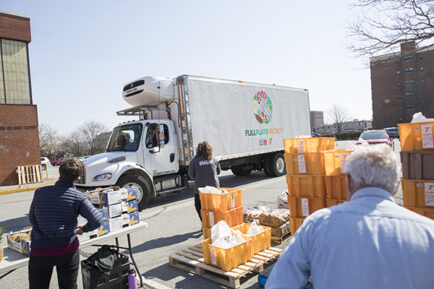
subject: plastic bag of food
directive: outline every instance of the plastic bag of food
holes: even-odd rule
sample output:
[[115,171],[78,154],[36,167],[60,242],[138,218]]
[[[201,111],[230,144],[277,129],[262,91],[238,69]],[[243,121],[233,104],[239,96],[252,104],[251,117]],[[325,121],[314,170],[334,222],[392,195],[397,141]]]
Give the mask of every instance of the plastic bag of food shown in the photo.
[[270,212],[271,210],[270,208],[263,206],[256,206],[254,207],[249,208],[244,212],[243,217],[243,221],[246,223],[252,222],[254,220],[259,219],[259,216],[264,213]]
[[224,221],[219,221],[218,223],[211,228],[211,237],[213,244],[216,240],[221,239],[226,239],[231,236],[232,236],[232,233],[230,228],[228,224]]
[[210,186],[205,186],[207,187],[198,188],[199,192],[205,194],[227,194],[228,192],[227,190],[223,189],[217,189],[216,187]]
[[264,231],[263,227],[258,225],[257,220],[254,220],[251,224],[248,231],[246,235],[250,236],[254,236]]
[[288,202],[288,191],[284,191],[280,193],[279,193],[277,197],[278,208],[281,209],[289,209]]

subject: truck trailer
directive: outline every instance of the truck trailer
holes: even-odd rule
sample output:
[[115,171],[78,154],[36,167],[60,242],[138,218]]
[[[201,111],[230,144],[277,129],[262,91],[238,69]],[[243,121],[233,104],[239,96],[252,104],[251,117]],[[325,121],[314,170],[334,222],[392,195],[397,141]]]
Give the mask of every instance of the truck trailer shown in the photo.
[[198,143],[208,141],[213,149],[213,156],[224,170],[230,169],[236,176],[246,176],[254,170],[263,170],[266,175],[272,177],[284,175],[285,171],[283,139],[301,136],[310,136],[310,114],[308,90],[288,87],[189,75],[182,75],[175,78],[143,77],[125,85],[123,89],[123,99],[133,107],[116,112],[120,116],[132,116],[135,120],[122,123],[112,130],[105,152],[83,160],[85,171],[76,186],[84,190],[109,186],[134,187],[138,192],[140,209],[144,209],[152,197],[169,193],[182,191],[188,188],[188,166],[195,153]]

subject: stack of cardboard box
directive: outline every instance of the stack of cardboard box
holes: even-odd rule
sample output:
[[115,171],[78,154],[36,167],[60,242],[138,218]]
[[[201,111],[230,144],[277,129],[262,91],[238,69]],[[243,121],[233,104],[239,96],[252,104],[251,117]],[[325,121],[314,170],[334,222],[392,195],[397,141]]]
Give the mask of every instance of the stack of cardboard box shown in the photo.
[[334,138],[294,138],[294,139],[284,139],[285,154],[284,156],[287,170],[288,202],[290,213],[290,217],[289,222],[292,235],[300,227],[307,216],[320,209],[338,204],[346,200],[346,192],[345,177],[343,170],[347,158],[351,152],[350,150],[340,149],[334,149]]
[[322,166],[322,156],[320,152],[326,150],[330,150],[334,148],[334,138],[295,138],[284,140],[285,153],[284,157],[287,171],[288,201],[290,216],[289,221],[292,235],[300,227],[306,217],[310,214],[317,210],[325,207],[325,200],[324,169]]
[[[230,270],[252,259],[255,254],[271,247],[271,230],[267,227],[262,227],[259,233],[254,233],[251,227],[257,224],[243,223],[243,211],[241,195],[241,189],[231,188],[219,188],[217,189],[227,191],[223,193],[204,193],[200,192],[200,197],[202,209],[201,214],[202,218],[204,239],[201,243],[205,263],[216,266],[226,271]],[[228,248],[224,248],[213,245],[211,237],[211,227],[220,221],[224,221],[232,228],[231,232],[234,236],[240,234],[244,241]]]
[[238,225],[243,224],[242,190],[235,188],[219,188],[219,190],[225,190],[227,193],[200,193],[201,208],[202,226],[204,240],[211,237],[210,228],[223,219],[231,228]]
[[425,122],[423,123],[410,123],[398,125],[401,144],[401,157],[403,177],[402,182],[403,198],[404,206],[413,211],[429,218],[434,219],[434,141],[433,132],[434,122]]
[[[102,218],[102,224],[98,229],[85,233],[79,236],[79,240],[85,240],[95,236],[101,236],[121,229],[124,227],[136,224],[139,222],[139,218],[137,198],[137,192],[131,188],[116,188],[114,189],[99,189],[89,192],[87,195],[90,200],[97,208]],[[83,225],[87,223],[87,220],[80,216],[78,218],[78,226]]]
[[267,226],[271,228],[271,240],[277,240],[281,241],[281,239],[290,233],[289,216],[289,209],[274,209],[267,212],[262,213],[259,217],[259,223],[264,226]]

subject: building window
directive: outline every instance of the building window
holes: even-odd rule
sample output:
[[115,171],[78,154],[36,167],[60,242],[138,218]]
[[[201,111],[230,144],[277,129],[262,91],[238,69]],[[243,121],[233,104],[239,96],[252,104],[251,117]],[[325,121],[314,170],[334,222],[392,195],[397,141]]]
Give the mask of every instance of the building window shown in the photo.
[[423,59],[423,55],[419,55],[419,59],[422,60]]
[[399,81],[397,84],[397,87],[401,87],[401,85]]
[[399,60],[396,60],[395,63],[398,64],[399,64]]
[[30,89],[30,84],[28,66],[27,49],[27,45],[25,42],[1,39],[1,49],[3,64],[3,72],[4,78],[2,82],[4,86],[5,98],[6,99],[5,103],[10,104],[31,104]]
[[406,92],[405,95],[408,96],[412,96],[416,93],[412,92]]
[[398,99],[402,99],[402,95],[399,94],[397,97]]
[[397,72],[396,70],[396,74],[399,75],[400,73],[399,69]]
[[408,67],[403,70],[406,72],[413,72],[414,70],[414,68],[412,67]]
[[402,58],[405,60],[409,60],[413,59],[413,56],[411,55],[407,55]]
[[[3,66],[1,64],[1,57],[0,59],[0,104],[5,104],[4,86],[3,73]],[[0,57],[2,52],[1,45],[0,46]]]
[[424,69],[422,65],[420,68],[420,71],[423,71]]
[[413,84],[414,82],[414,80],[406,80],[405,83],[405,85]]

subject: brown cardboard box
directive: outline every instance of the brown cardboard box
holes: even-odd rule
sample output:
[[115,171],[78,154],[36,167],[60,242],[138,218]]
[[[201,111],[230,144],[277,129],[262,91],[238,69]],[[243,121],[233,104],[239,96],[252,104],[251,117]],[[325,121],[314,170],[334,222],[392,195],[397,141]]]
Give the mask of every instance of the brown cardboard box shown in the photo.
[[275,237],[281,237],[287,235],[290,231],[290,227],[289,222],[287,222],[285,223],[279,227],[275,228],[272,227],[271,230],[271,235]]
[[259,220],[260,224],[263,225],[276,228],[287,222],[288,222],[289,216],[289,210],[285,209],[275,209],[268,213],[264,213],[260,215]]

